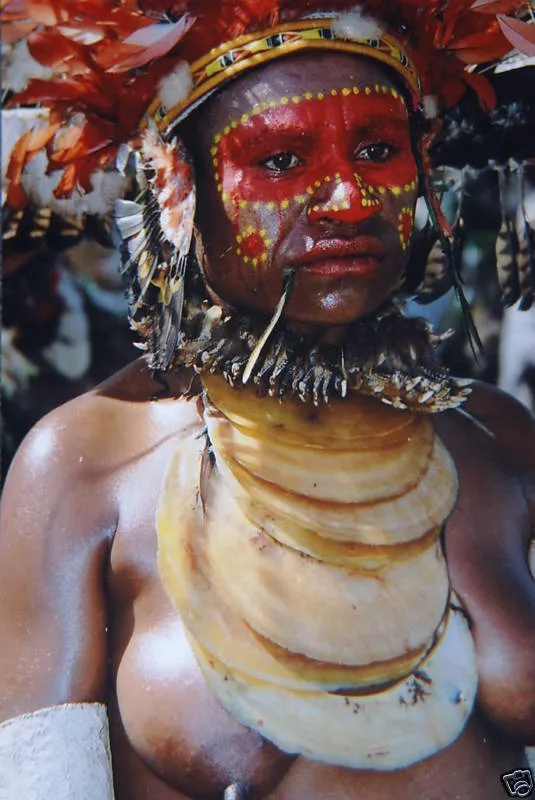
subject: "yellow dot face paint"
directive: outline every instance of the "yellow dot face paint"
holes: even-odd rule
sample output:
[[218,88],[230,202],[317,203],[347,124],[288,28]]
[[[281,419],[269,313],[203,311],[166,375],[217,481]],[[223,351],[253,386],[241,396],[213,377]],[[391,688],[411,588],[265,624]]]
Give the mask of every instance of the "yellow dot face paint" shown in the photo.
[[271,242],[267,235],[267,232],[263,229],[257,229],[249,225],[244,233],[236,235],[236,241],[238,246],[236,251],[246,265],[250,263],[254,268],[260,263],[265,263]]
[[206,107],[198,140],[203,190],[198,199],[196,224],[203,239],[205,273],[210,286],[224,300],[236,307],[271,316],[280,298],[285,275],[296,265],[294,289],[284,313],[287,319],[314,324],[344,324],[376,310],[398,284],[407,262],[398,231],[399,211],[415,206],[416,190],[405,191],[417,177],[409,126],[409,113],[399,94],[395,96],[388,75],[378,63],[341,56],[329,62],[329,72],[315,55],[302,55],[306,69],[293,72],[280,60],[262,67],[262,80],[251,73],[232,83]]
[[[398,92],[381,83],[362,86],[347,85],[286,95],[259,103],[230,120],[213,138],[210,150],[217,187],[235,231],[236,253],[249,268],[259,268],[269,263],[278,238],[288,221],[304,211],[311,225],[325,216],[355,224],[375,214],[389,213],[394,227],[401,225],[399,242],[405,250],[413,227],[409,212],[416,188],[416,169],[411,147],[405,102]],[[367,138],[375,123],[379,141],[385,140],[387,157],[383,160],[374,159],[373,148],[356,147],[353,164],[346,162],[346,138],[365,127]],[[342,118],[355,128],[348,132],[347,125],[324,122]]]
[[399,238],[403,251],[406,251],[411,241],[414,223],[414,212],[412,207],[403,206],[399,214],[398,224]]

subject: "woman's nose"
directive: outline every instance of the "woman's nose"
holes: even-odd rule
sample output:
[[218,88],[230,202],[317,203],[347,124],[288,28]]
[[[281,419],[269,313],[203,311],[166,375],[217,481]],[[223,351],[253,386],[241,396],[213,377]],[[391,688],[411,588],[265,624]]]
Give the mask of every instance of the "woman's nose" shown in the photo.
[[315,223],[323,220],[341,222],[352,224],[358,223],[381,211],[383,206],[378,191],[366,184],[358,173],[350,172],[346,174],[336,173],[332,179],[322,181],[317,191],[311,198],[307,212],[310,222]]

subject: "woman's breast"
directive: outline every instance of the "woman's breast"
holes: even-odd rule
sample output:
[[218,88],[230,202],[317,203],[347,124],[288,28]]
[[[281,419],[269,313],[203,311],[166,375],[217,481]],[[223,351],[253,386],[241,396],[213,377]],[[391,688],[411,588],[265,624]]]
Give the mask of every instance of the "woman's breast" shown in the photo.
[[507,795],[501,776],[517,769],[525,770],[527,765],[525,755],[520,747],[499,734],[476,712],[458,739],[447,749],[406,769],[385,772],[363,771],[354,772],[333,766],[297,759],[285,778],[265,800],[359,800],[450,800],[503,800]]
[[[498,800],[505,795],[499,775],[525,765],[522,749],[499,735],[475,714],[460,737],[446,750],[407,769],[390,772],[353,771],[283,754],[257,733],[242,726],[221,707],[210,692],[198,667],[178,616],[167,599],[155,572],[137,578],[135,595],[119,606],[112,625],[115,684],[120,721],[115,726],[124,729],[125,742],[121,748],[114,749],[114,771],[138,770],[139,780],[130,775],[128,783],[133,788],[117,797],[130,800],[150,796],[153,800],[183,798],[221,800],[227,787],[236,783],[249,788],[247,798],[271,800],[322,800],[334,797],[338,800],[406,800],[416,797],[430,797],[440,800]],[[135,787],[151,783],[149,793]]]
[[234,782],[253,787],[255,797],[264,797],[277,786],[294,759],[282,753],[256,733],[240,725],[215,700],[206,686],[185,636],[180,620],[162,595],[158,604],[154,591],[137,603],[134,608],[132,633],[119,661],[116,673],[116,688],[118,708],[126,736],[135,752],[162,781],[190,797],[221,798],[225,789]]

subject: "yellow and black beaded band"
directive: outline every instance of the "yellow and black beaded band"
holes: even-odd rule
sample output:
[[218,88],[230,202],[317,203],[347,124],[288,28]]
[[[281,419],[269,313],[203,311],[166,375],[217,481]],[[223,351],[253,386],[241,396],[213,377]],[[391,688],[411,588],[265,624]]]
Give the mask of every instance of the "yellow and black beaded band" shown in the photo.
[[338,37],[333,28],[338,18],[309,19],[280,25],[263,31],[245,35],[217,47],[190,65],[194,85],[188,96],[171,108],[165,108],[160,99],[156,97],[146,113],[164,135],[194,106],[223,83],[246,71],[280,57],[308,50],[332,50],[368,56],[393,68],[402,78],[413,96],[415,106],[421,101],[421,84],[417,73],[407,53],[398,40],[387,34],[375,39],[368,38],[347,40]]

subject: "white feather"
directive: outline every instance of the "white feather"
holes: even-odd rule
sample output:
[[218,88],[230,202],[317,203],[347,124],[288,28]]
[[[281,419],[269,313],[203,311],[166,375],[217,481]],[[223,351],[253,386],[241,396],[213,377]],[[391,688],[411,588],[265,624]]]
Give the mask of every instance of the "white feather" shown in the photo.
[[147,242],[144,230],[142,230],[132,236],[128,241],[128,250],[132,259],[136,259],[139,258],[143,250],[145,250],[147,246]]
[[49,206],[53,199],[53,192],[59,182],[60,176],[60,172],[54,172],[47,175],[48,163],[48,159],[45,151],[39,151],[25,167],[21,179],[21,183],[24,190],[32,203],[41,208]]
[[143,215],[143,208],[137,202],[126,200],[119,198],[115,204],[115,211],[114,215],[116,224],[122,239],[125,240],[137,235],[143,231],[144,222]]
[[133,154],[132,148],[129,144],[123,143],[119,146],[115,160],[115,165],[118,171],[121,175],[125,175],[128,165],[128,164]]
[[127,239],[139,233],[143,227],[143,217],[142,213],[136,214],[119,216],[116,209],[115,221],[121,235],[122,239]]
[[439,112],[439,107],[438,100],[436,95],[425,95],[423,98],[423,105],[425,117],[429,119],[433,119],[437,117]]
[[374,39],[381,38],[386,29],[376,20],[364,14],[361,8],[357,6],[351,11],[340,14],[338,18],[333,25],[333,31],[338,38],[353,41],[357,41],[365,39]]
[[128,217],[139,215],[142,217],[143,208],[138,202],[122,199],[118,199],[115,205],[115,215],[117,218]]
[[33,78],[48,79],[52,74],[52,70],[43,66],[36,61],[29,52],[26,39],[22,39],[13,45],[7,45],[2,47],[2,83],[4,89],[9,89],[15,92],[23,91],[27,86],[28,82]]
[[59,182],[61,175],[61,171],[55,171],[47,175],[48,160],[45,152],[41,151],[26,165],[21,180],[22,186],[31,202],[40,207],[49,207],[55,212],[63,216],[81,217],[86,214],[106,214],[112,211],[116,200],[123,195],[126,185],[126,179],[116,172],[95,171],[91,177],[93,189],[87,194],[75,189],[69,198],[59,199],[54,196],[54,192]]
[[193,81],[190,69],[188,63],[183,61],[169,74],[160,81],[158,91],[159,98],[166,109],[170,109],[187,98],[193,87]]
[[28,130],[42,128],[48,123],[49,113],[47,109],[29,109],[15,108],[15,109],[2,109],[2,143],[1,152],[2,174],[2,205],[5,200],[4,196],[7,191],[8,183],[6,175],[12,151],[16,143]]

